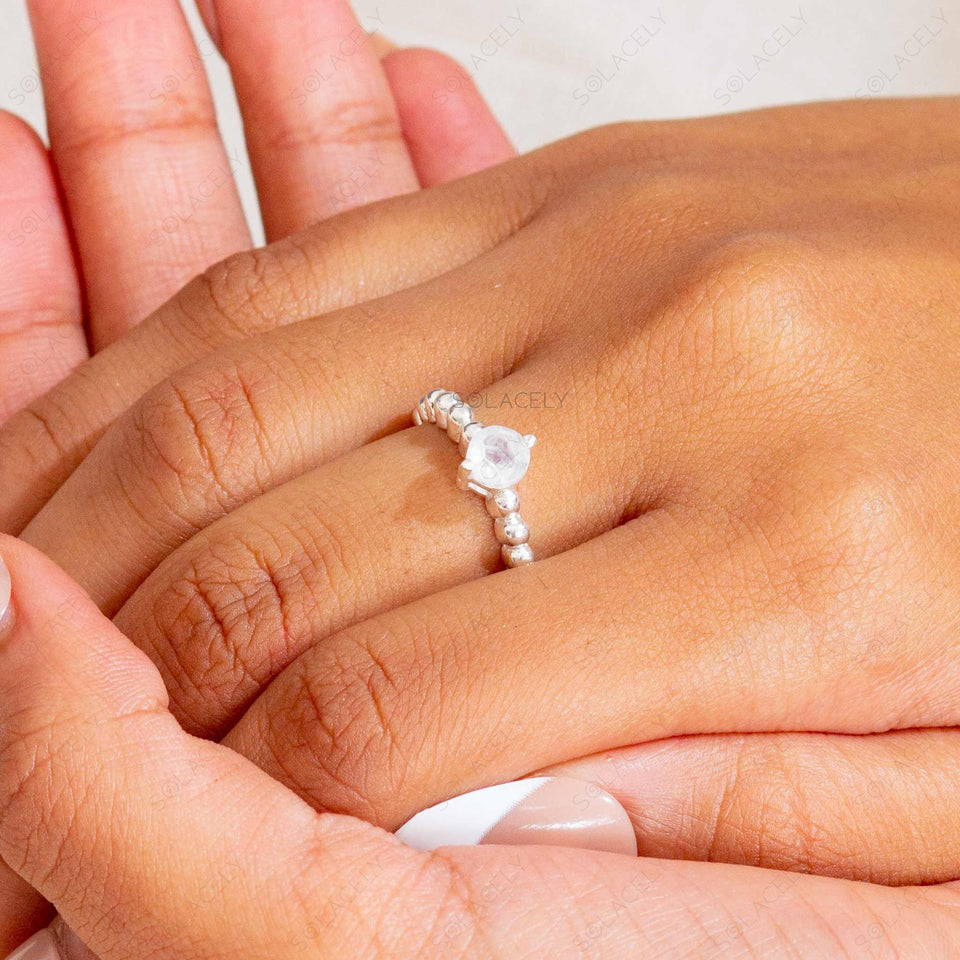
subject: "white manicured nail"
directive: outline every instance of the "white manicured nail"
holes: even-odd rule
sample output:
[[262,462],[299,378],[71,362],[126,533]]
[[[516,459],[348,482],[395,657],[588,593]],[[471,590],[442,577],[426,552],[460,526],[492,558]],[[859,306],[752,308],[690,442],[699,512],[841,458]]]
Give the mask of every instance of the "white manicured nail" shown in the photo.
[[637,856],[636,836],[627,813],[617,800],[594,784],[566,778],[542,777],[512,782],[467,793],[422,811],[401,827],[395,835],[409,846],[428,852],[439,847],[490,844],[522,845],[539,844],[584,848]]
[[8,568],[0,556],[0,628],[2,628],[4,617],[10,605],[11,595],[11,580]]

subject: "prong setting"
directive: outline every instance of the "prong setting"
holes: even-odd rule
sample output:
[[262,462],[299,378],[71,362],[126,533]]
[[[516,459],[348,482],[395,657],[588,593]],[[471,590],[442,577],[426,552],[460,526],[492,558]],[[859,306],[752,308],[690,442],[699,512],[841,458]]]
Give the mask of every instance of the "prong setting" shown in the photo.
[[413,422],[418,425],[434,422],[457,444],[462,458],[457,475],[457,487],[484,497],[487,511],[494,520],[494,533],[501,545],[501,557],[507,568],[533,563],[534,557],[529,541],[530,530],[519,513],[520,501],[514,486],[526,474],[530,461],[530,451],[538,440],[533,434],[522,435],[507,427],[486,425],[473,420],[474,410],[454,392],[434,388],[422,398],[413,412]]

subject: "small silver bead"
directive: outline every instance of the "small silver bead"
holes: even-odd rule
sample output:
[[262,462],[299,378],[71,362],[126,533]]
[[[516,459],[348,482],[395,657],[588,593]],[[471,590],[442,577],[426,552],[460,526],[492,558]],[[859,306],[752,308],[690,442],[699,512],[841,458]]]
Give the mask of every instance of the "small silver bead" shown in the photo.
[[473,412],[469,405],[463,402],[460,402],[451,407],[447,415],[447,431],[449,438],[455,442],[459,442],[464,427],[473,421]]
[[489,514],[495,519],[501,518],[517,511],[519,507],[519,496],[515,490],[510,489],[498,491],[487,499],[486,503]]
[[429,392],[420,403],[426,410],[427,415],[426,419],[430,422],[435,422],[435,404],[438,398],[445,392],[443,389],[437,388]]
[[450,409],[455,405],[461,401],[459,396],[455,393],[449,392],[443,392],[434,404],[435,416],[435,421],[440,428],[445,430],[447,426],[447,416]]
[[529,539],[529,530],[519,513],[509,513],[504,517],[496,519],[494,525],[496,538],[503,544],[514,546],[526,543]]
[[468,446],[473,437],[484,425],[478,422],[471,422],[463,427],[459,442],[459,452],[462,457],[466,456]]
[[522,544],[514,546],[504,544],[501,549],[501,553],[503,561],[508,568],[511,568],[528,564],[533,562],[534,558],[532,550],[528,544]]

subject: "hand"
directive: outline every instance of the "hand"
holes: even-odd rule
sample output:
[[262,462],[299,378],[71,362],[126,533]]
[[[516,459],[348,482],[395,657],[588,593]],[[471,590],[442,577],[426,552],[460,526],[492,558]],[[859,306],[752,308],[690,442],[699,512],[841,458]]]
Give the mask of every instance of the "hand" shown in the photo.
[[[127,0],[117,3],[35,0],[30,5],[47,102],[52,158],[24,122],[0,111],[0,424],[81,364],[88,356],[87,335],[96,349],[106,346],[211,264],[251,245],[233,178],[239,164],[235,149],[225,149],[216,126],[203,63],[215,53],[211,41],[195,46],[176,0]],[[465,72],[437,52],[407,50],[375,55],[385,45],[373,20],[358,24],[344,0],[246,2],[218,0],[217,33],[235,79],[268,237],[276,239],[348,208],[466,174],[514,153]],[[47,916],[49,908],[0,867],[0,956]],[[360,277],[356,286],[338,291],[344,305],[377,293],[375,283],[364,289]]]
[[[0,111],[0,423],[56,383],[88,357],[87,336],[96,349],[111,343],[207,267],[251,244],[233,177],[242,164],[235,146],[225,147],[218,132],[204,67],[216,51],[211,40],[195,46],[177,0],[31,0],[30,7],[47,105],[53,163],[36,135],[20,119]],[[401,50],[378,60],[377,51],[385,49],[379,15],[358,24],[345,0],[313,0],[309,2],[232,0],[206,1],[206,13],[234,75],[268,239],[278,239],[348,208],[463,175],[511,156],[513,151],[467,75],[449,59],[431,51]],[[26,84],[18,96],[38,95]]]
[[[321,809],[363,817],[392,830],[418,809],[463,791],[548,768],[602,781],[632,812],[644,855],[722,860],[894,883],[930,883],[955,878],[959,852],[951,772],[958,768],[956,637],[960,564],[956,532],[960,364],[955,101],[935,100],[817,105],[686,123],[622,126],[585,135],[466,181],[342,217],[207,275],[0,433],[1,523],[57,558],[162,670],[176,715],[191,732],[220,737]],[[499,553],[483,506],[454,487],[458,451],[435,428],[402,429],[418,396],[437,384],[481,394],[477,415],[541,437],[522,492],[540,563],[496,576]],[[385,293],[393,276],[421,284],[339,312],[336,292],[358,272]],[[554,409],[529,409],[530,396],[549,399]]]
[[[13,583],[14,608],[0,629],[0,855],[54,902],[80,938],[104,960],[219,960],[223,958],[417,958],[514,956],[787,957],[881,956],[942,957],[960,937],[958,884],[898,889],[728,865],[653,860],[547,846],[449,847],[429,854],[416,851],[368,823],[332,814],[320,814],[230,749],[188,736],[167,710],[167,695],[158,672],[45,557],[13,540],[0,538]],[[89,956],[70,936],[62,960]]]

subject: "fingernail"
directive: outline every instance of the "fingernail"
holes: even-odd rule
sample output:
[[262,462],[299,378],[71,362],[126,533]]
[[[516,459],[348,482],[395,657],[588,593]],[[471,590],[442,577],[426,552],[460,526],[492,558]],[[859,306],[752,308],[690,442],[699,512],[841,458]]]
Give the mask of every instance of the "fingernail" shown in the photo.
[[1,556],[0,558],[0,630],[2,630],[5,624],[6,615],[10,606],[12,588],[10,575],[7,567]]
[[8,956],[6,960],[62,960],[55,938],[49,930],[45,929],[29,939],[23,945]]
[[541,777],[512,782],[467,793],[422,811],[401,827],[395,835],[405,843],[420,850],[429,851],[439,847],[488,844],[511,845],[541,844],[582,848],[637,856],[636,836],[627,813],[616,799],[594,784],[566,778]]

